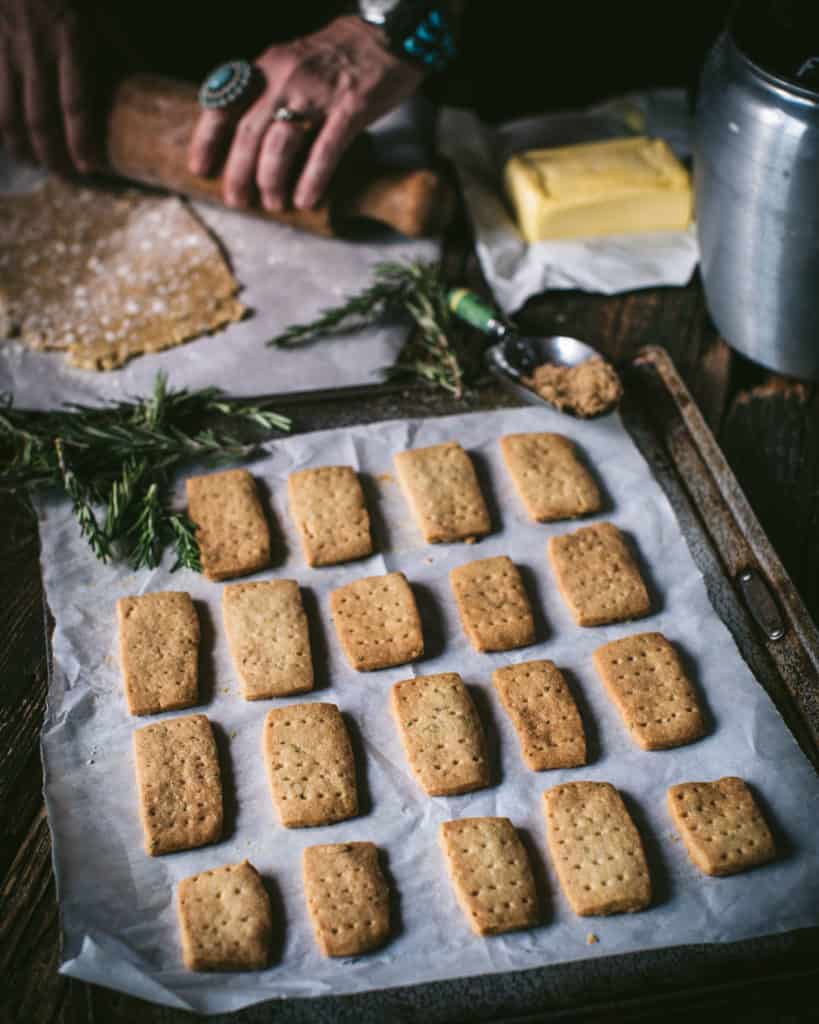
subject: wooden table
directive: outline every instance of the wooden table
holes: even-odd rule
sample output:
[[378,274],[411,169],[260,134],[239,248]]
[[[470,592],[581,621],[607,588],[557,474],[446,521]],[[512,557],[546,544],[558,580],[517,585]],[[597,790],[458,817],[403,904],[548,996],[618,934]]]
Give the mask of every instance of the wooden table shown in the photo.
[[[645,344],[666,346],[721,444],[746,494],[815,619],[819,616],[819,388],[773,376],[737,357],[717,334],[705,310],[700,283],[696,278],[686,289],[650,289],[611,298],[561,292],[530,302],[517,320],[530,333],[570,333],[586,339],[615,360],[629,356]],[[4,824],[0,844],[0,1021],[73,1024],[189,1021],[189,1015],[153,1006],[120,994],[58,976],[59,930],[48,827],[43,803],[39,737],[47,689],[42,592],[39,573],[36,524],[21,502],[3,496],[0,501],[0,800]],[[652,1012],[638,995],[612,1008],[607,992],[587,992],[582,1010],[575,994],[542,1006],[564,1020],[648,1020],[662,1002],[664,1021],[689,1020],[692,1011],[724,1021],[758,1022],[816,1020],[799,1012],[807,992],[812,995],[819,977],[819,957],[807,962],[802,950],[800,962],[771,962],[769,973],[725,986],[717,976],[692,1001],[685,992],[666,992],[656,981],[651,982]],[[452,281],[478,283],[479,275],[466,238],[456,230],[446,249],[446,265]],[[258,1022],[276,1020],[276,1003],[251,1009],[228,1019]],[[395,1021],[417,1020],[396,1009]],[[486,1019],[476,1006],[474,1020]]]

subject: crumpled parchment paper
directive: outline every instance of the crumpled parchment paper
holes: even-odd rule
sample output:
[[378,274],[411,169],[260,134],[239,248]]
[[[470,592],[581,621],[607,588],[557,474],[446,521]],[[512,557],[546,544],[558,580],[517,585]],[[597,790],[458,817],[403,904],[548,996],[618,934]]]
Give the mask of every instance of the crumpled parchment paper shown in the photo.
[[[168,1005],[216,1014],[267,999],[347,993],[461,976],[483,974],[685,943],[725,942],[819,923],[819,780],[714,611],[668,502],[615,414],[596,421],[573,421],[549,409],[530,407],[440,419],[398,421],[297,436],[270,444],[268,454],[251,465],[271,512],[279,555],[273,569],[258,575],[299,579],[308,611],[317,677],[315,692],[286,702],[332,701],[346,714],[360,761],[361,817],[329,827],[286,831],[277,821],[261,755],[262,720],[274,701],[245,702],[229,658],[220,607],[222,586],[188,571],[132,571],[95,562],[64,501],[46,500],[39,505],[44,585],[55,620],[53,672],[43,738],[45,788],[64,933],[63,973]],[[153,859],[143,852],[132,751],[132,732],[149,721],[128,716],[117,659],[116,599],[160,589],[186,589],[194,596],[202,623],[202,706],[219,735],[228,823],[223,841],[208,847]],[[653,615],[638,622],[591,629],[577,628],[559,595],[546,556],[547,537],[576,528],[575,523],[534,524],[527,519],[502,464],[497,440],[505,432],[554,430],[576,439],[608,496],[604,516],[625,530],[637,547],[655,603]],[[541,793],[561,781],[608,780],[623,792],[646,844],[655,895],[651,909],[633,915],[580,919],[570,911],[547,856]],[[542,927],[491,939],[474,936],[456,903],[438,843],[437,825],[450,817],[503,814],[526,833],[545,889]],[[276,961],[263,972],[226,975],[193,974],[182,966],[174,904],[175,886],[188,875],[247,857],[262,873],[276,898]],[[457,798],[427,798],[411,775],[389,709],[390,684],[416,674],[458,670],[472,692],[487,732],[495,785]],[[695,744],[664,752],[643,752],[634,745],[594,671],[590,655],[599,644],[648,629],[661,631],[679,648],[707,710],[710,733]],[[326,960],[315,946],[302,893],[300,852],[310,844],[363,839],[375,841],[383,852],[401,906],[393,940],[381,950],[356,959]],[[707,878],[690,863],[665,808],[666,789],[676,782],[713,779],[737,773],[755,787],[774,829],[783,856],[773,864],[730,878]],[[476,545],[424,545],[395,480],[391,458],[399,449],[458,439],[474,455],[493,516],[495,532]],[[564,671],[579,703],[589,739],[589,764],[584,768],[535,773],[524,768],[514,731],[491,688],[492,670],[502,664],[549,657]],[[374,673],[351,671],[337,643],[329,613],[329,591],[352,579],[394,570],[404,571],[415,589],[424,624],[427,655],[417,664]],[[360,562],[323,570],[306,567],[286,503],[286,476],[295,469],[329,464],[351,464],[362,474],[380,553]],[[448,581],[450,567],[496,554],[507,554],[521,567],[539,627],[536,646],[502,654],[478,655],[464,638]]]

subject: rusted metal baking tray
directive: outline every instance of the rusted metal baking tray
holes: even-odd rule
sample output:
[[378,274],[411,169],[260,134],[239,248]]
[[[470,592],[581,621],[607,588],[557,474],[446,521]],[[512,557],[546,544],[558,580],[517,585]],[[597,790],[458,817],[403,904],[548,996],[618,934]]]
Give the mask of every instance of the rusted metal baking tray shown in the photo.
[[[715,612],[724,620],[760,685],[765,687],[808,758],[819,770],[819,632],[771,545],[690,394],[664,349],[649,347],[619,369],[626,389],[620,411],[627,429],[669,499],[693,557],[704,578]],[[239,1020],[319,1023],[354,1020],[358,1023],[544,1020],[646,1020],[648,1015],[721,1006],[734,1010],[744,1003],[757,1009],[771,999],[780,1009],[804,991],[814,994],[819,975],[819,931],[818,927],[735,943],[680,946],[474,978],[452,980],[351,996],[298,1000],[240,1013]],[[288,411],[298,432],[397,418],[454,414],[521,404],[521,399],[494,387],[466,404],[423,388],[376,385],[277,395],[276,406]]]

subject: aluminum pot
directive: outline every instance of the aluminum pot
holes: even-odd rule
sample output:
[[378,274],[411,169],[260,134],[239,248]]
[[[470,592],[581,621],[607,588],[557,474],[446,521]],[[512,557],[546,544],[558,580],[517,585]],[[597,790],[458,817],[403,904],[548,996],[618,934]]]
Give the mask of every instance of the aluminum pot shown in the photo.
[[694,181],[702,276],[708,308],[721,334],[731,346],[754,361],[778,372],[805,378],[819,378],[819,91],[801,84],[798,78],[767,69],[742,49],[730,27],[711,50],[701,77],[695,124]]

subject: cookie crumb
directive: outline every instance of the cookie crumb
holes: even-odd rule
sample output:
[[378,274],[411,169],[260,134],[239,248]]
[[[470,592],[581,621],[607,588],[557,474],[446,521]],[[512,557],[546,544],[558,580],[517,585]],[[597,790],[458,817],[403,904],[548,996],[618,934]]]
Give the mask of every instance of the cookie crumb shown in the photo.
[[599,943],[599,937],[594,933],[590,932],[587,936],[586,941],[587,945],[591,945]]

